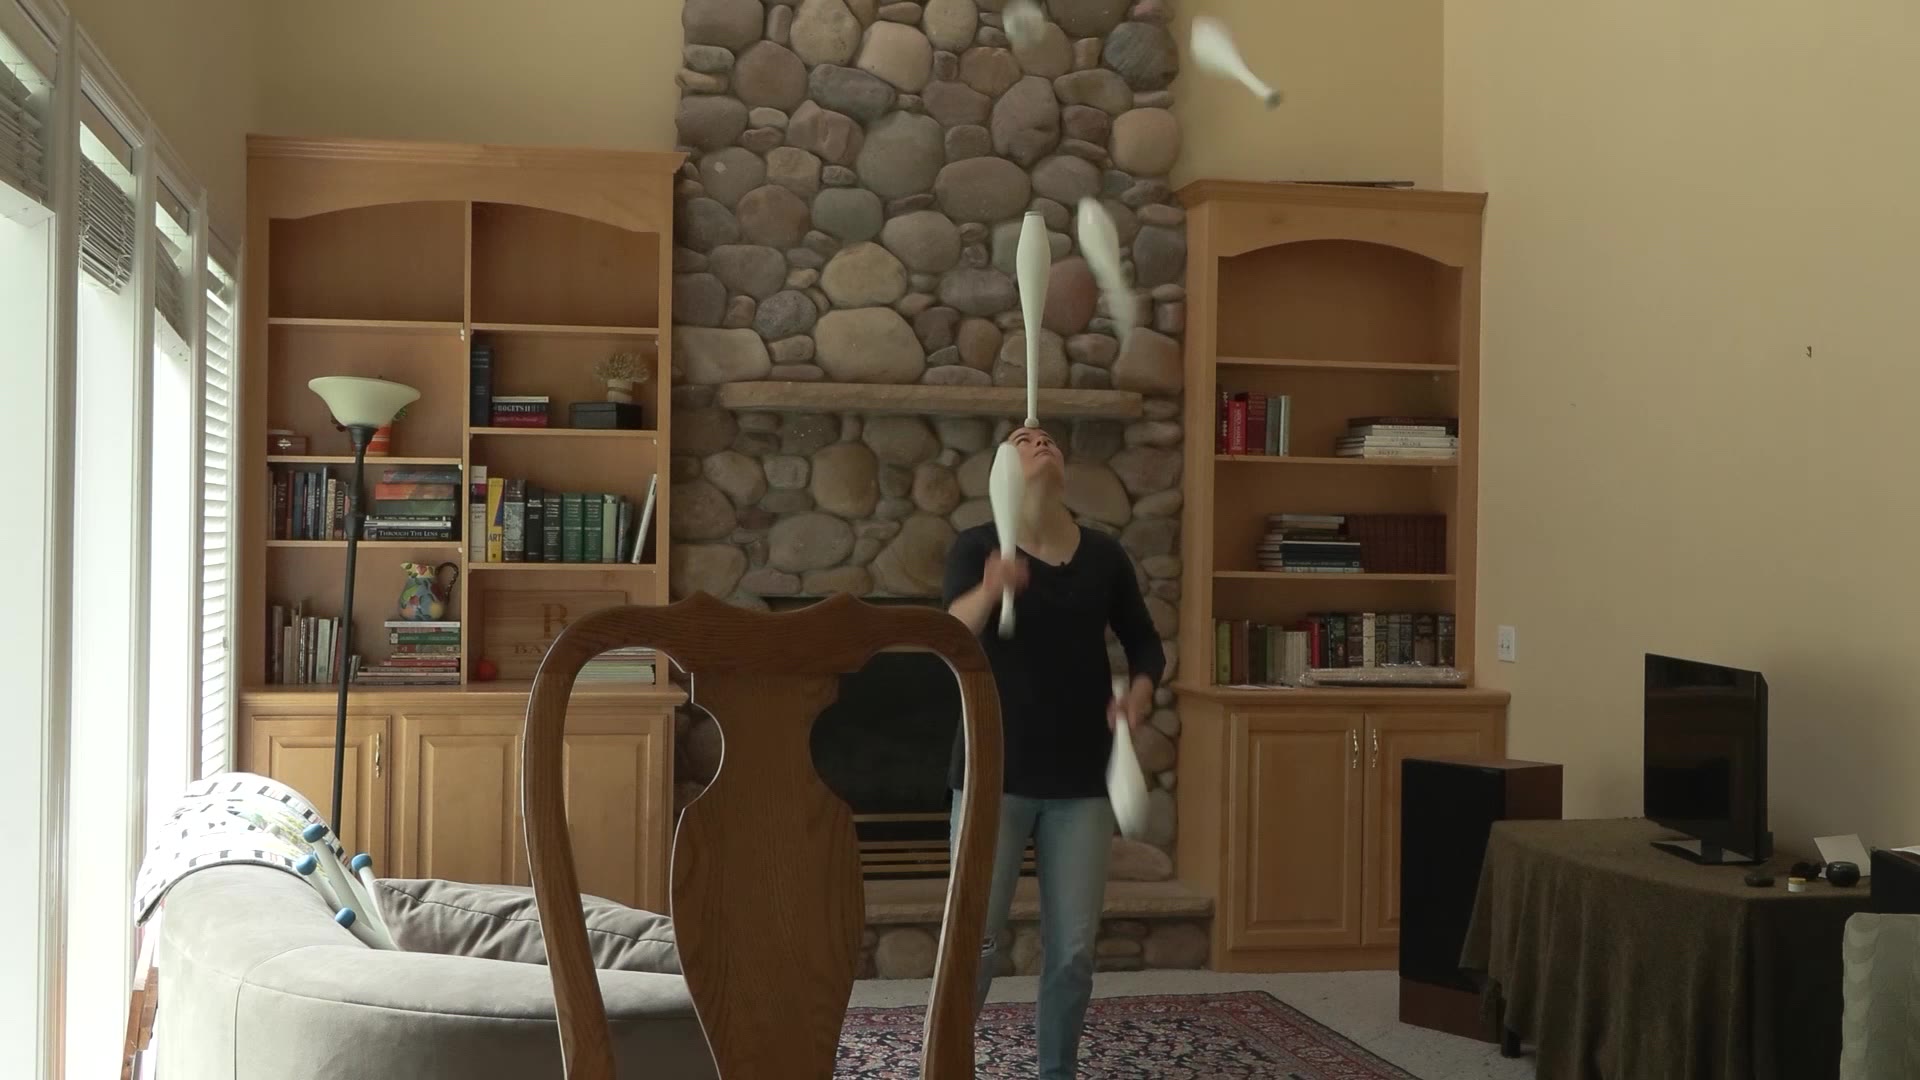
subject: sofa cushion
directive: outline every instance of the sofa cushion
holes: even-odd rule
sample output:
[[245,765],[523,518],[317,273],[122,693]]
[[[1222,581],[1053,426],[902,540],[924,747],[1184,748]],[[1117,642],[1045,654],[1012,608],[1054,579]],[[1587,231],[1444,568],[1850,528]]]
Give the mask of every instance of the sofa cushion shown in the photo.
[[[385,879],[376,879],[376,901],[398,947],[406,951],[447,954],[545,965],[547,957],[533,890],[529,887],[473,884],[439,879]],[[681,974],[671,921],[667,916],[628,907],[600,897],[581,895],[589,944],[597,969],[672,974]]]

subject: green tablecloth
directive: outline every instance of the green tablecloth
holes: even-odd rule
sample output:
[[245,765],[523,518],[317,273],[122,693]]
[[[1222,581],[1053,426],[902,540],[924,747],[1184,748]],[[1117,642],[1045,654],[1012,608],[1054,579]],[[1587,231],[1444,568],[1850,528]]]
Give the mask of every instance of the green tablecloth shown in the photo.
[[1868,906],[1867,887],[1840,889],[1816,881],[1802,894],[1787,893],[1785,871],[1795,858],[1783,854],[1770,865],[1778,880],[1772,888],[1751,888],[1742,881],[1750,867],[1698,865],[1649,845],[1675,835],[1641,818],[1591,821],[1503,821],[1492,830],[1461,964],[1487,976],[1488,1010],[1536,1050],[1539,1080],[1816,1080],[1837,1075],[1841,1008],[1841,944],[1846,918]]

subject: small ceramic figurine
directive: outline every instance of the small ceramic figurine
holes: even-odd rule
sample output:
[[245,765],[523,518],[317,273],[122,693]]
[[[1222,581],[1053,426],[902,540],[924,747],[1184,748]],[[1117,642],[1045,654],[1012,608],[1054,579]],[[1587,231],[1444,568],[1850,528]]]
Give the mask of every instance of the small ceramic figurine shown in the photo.
[[[445,614],[452,587],[459,577],[459,568],[454,562],[445,562],[436,567],[422,562],[407,562],[402,564],[407,580],[399,599],[399,619],[415,621],[432,621],[441,619]],[[441,572],[450,570],[453,574],[443,584],[440,580]]]

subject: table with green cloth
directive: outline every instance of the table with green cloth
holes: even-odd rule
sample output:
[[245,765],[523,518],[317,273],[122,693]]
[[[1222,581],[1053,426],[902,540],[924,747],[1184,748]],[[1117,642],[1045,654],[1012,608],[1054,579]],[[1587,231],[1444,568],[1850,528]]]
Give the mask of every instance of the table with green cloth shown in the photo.
[[1539,1080],[1813,1080],[1837,1075],[1842,1005],[1842,940],[1846,919],[1869,904],[1867,887],[1837,888],[1817,879],[1798,895],[1787,892],[1787,870],[1797,857],[1781,854],[1767,864],[1777,881],[1765,889],[1744,884],[1751,866],[1698,864],[1650,845],[1677,835],[1645,819],[1500,821],[1492,828],[1461,961],[1464,969],[1484,975],[1488,1018],[1534,1049]]

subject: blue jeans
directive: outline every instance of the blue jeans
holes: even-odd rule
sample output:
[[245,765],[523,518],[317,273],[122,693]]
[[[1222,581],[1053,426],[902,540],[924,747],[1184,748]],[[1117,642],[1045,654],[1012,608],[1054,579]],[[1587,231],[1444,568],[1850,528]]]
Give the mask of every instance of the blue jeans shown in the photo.
[[[1079,1044],[1092,989],[1096,941],[1101,919],[1111,839],[1116,828],[1110,801],[1105,798],[1041,799],[1005,794],[1002,798],[987,919],[976,988],[976,1017],[986,998],[996,970],[1000,941],[1005,931],[1026,840],[1034,839],[1039,889],[1043,959],[1036,1017],[1036,1041],[1040,1080],[1071,1080],[1075,1077]],[[956,792],[951,821],[956,842],[961,801]]]

